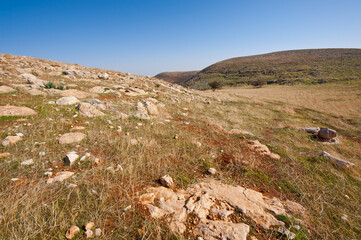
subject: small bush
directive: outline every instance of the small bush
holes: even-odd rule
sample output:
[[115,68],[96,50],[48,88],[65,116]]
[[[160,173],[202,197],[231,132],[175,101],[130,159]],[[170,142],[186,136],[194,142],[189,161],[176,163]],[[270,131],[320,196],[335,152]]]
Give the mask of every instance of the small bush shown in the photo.
[[58,84],[57,89],[62,90],[64,90],[64,86],[63,85],[59,85]]
[[223,86],[222,85],[219,81],[213,81],[208,84],[210,88],[214,91],[217,89],[219,89]]
[[261,88],[262,87],[266,84],[266,80],[261,78],[262,77],[257,77],[257,78],[251,81],[250,84],[253,86]]
[[44,83],[44,87],[47,89],[55,88],[55,85],[51,82],[49,82],[45,84]]

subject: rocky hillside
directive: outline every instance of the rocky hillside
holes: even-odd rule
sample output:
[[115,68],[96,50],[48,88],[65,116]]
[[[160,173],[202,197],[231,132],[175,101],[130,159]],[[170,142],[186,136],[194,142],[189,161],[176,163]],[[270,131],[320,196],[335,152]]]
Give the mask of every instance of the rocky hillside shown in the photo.
[[188,80],[196,75],[199,71],[183,71],[178,72],[164,72],[160,73],[153,77],[172,83],[181,85]]
[[184,85],[196,89],[209,89],[208,83],[215,81],[219,81],[222,85],[236,86],[242,84],[248,84],[254,82],[262,82],[270,84],[274,83],[281,84],[292,84],[299,83],[314,84],[339,81],[349,81],[361,78],[361,49],[308,49],[302,50],[284,51],[252,56],[240,57],[229,59],[219,62],[207,67],[185,82]]
[[[1,54],[0,62],[0,239],[81,239],[85,238],[108,239],[222,239],[238,240],[243,239],[326,239],[359,236],[359,215],[351,214],[359,211],[359,207],[351,202],[360,200],[360,186],[353,169],[358,169],[357,161],[337,158],[326,152],[318,156],[306,145],[302,147],[302,157],[309,156],[311,160],[303,161],[287,155],[288,150],[282,150],[282,144],[274,146],[270,144],[272,133],[279,134],[281,130],[271,130],[272,124],[265,128],[262,122],[252,130],[267,129],[266,137],[238,128],[240,123],[224,118],[230,115],[237,116],[235,103],[200,96],[195,92],[157,79],[112,71],[32,58]],[[303,130],[289,128],[283,131],[294,138],[298,136],[309,144],[311,134],[314,148],[320,142],[326,142],[331,150],[339,142],[337,132],[328,128],[307,128]],[[259,115],[264,112],[270,120],[283,117],[271,108],[252,104],[254,110],[260,107]],[[323,195],[314,190],[315,184],[322,189],[332,189],[332,193]],[[348,204],[336,206],[345,195],[349,197]],[[326,171],[336,175],[323,178]],[[242,117],[246,118],[245,111],[246,107],[242,107]],[[346,219],[341,221],[336,210]],[[357,142],[352,142],[351,146],[358,147]],[[285,144],[290,147],[291,141],[287,140]],[[255,114],[252,123],[257,123]],[[335,217],[330,224],[330,216]],[[307,125],[306,121],[297,124]],[[341,138],[347,143],[347,138]]]

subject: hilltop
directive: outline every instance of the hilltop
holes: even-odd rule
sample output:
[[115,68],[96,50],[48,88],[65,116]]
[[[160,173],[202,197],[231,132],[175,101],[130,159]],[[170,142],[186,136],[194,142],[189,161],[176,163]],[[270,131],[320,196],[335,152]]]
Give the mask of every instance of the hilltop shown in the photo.
[[203,90],[209,88],[208,83],[218,81],[223,85],[233,86],[251,83],[253,81],[263,81],[269,84],[290,84],[301,83],[310,84],[341,81],[352,81],[361,77],[361,49],[307,49],[303,50],[296,50],[275,52],[266,54],[233,58],[218,62],[205,68],[189,79],[182,85],[192,88]]
[[28,57],[0,54],[0,239],[199,239],[212,240],[226,238],[231,240],[264,239],[359,239],[361,235],[360,225],[361,197],[360,163],[361,159],[360,79],[348,82],[338,81],[321,85],[283,86],[274,85],[263,88],[225,88],[216,92],[191,90],[155,78]]
[[180,71],[176,72],[163,72],[156,75],[153,77],[164,80],[168,82],[177,84],[181,85],[188,80],[196,75],[199,71]]

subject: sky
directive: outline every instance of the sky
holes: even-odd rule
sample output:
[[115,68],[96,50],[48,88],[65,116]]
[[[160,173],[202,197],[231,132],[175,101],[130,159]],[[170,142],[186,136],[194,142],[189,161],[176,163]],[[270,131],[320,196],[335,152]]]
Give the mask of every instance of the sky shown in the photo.
[[361,0],[355,0],[231,0],[25,0],[0,0],[0,53],[28,56],[113,70],[135,74],[152,76],[163,71],[177,71],[200,70],[216,62],[230,58],[284,50],[318,48],[361,48]]

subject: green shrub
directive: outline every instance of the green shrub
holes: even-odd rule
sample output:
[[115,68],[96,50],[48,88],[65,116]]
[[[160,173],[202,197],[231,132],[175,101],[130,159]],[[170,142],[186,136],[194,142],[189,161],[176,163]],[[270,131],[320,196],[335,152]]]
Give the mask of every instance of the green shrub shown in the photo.
[[45,84],[44,83],[44,87],[47,89],[55,88],[55,85],[51,82],[49,82]]

